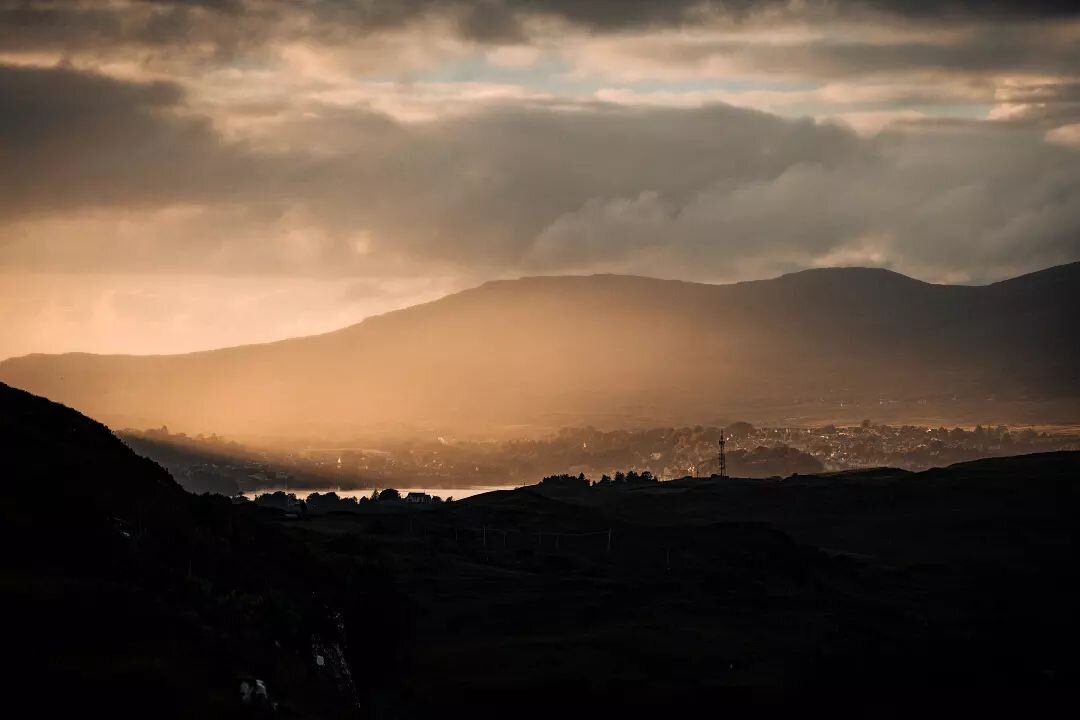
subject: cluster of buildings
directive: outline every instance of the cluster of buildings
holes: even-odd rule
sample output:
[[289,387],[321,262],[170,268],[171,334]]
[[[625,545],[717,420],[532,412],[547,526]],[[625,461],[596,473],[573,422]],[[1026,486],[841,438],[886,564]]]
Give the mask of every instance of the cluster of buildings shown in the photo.
[[[543,477],[565,473],[596,478],[625,470],[648,471],[660,481],[687,476],[707,476],[719,472],[718,440],[722,430],[727,441],[728,475],[762,477],[879,466],[919,470],[978,458],[1080,448],[1080,434],[1001,426],[960,428],[876,424],[866,421],[853,426],[785,427],[758,427],[740,421],[724,428],[707,426],[606,431],[589,428],[567,428],[545,438],[501,441],[451,441],[443,438],[404,441],[381,448],[345,447],[312,448],[272,455],[220,441],[164,435],[124,437],[137,451],[161,463],[190,491],[226,494],[294,488],[503,486],[533,484]],[[412,492],[402,498],[389,496],[381,500],[420,505],[439,501],[432,494]]]

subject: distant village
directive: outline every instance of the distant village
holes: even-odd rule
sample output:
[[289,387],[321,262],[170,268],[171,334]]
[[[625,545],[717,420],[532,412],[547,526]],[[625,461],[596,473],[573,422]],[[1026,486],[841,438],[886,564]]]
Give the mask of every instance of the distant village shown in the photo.
[[[690,476],[710,476],[718,471],[718,439],[725,431],[727,474],[737,477],[764,478],[871,467],[890,466],[914,471],[980,458],[1080,448],[1080,434],[1076,430],[994,427],[954,428],[878,424],[866,421],[853,426],[791,427],[758,427],[741,421],[722,428],[713,426],[606,431],[589,428],[566,428],[546,438],[480,442],[439,438],[388,443],[378,448],[357,445],[312,446],[277,452],[246,446],[215,436],[190,436],[163,428],[119,433],[133,449],[165,466],[188,490],[233,495],[281,490],[306,492],[331,489],[355,491],[379,488],[444,488],[449,496],[455,487],[525,485],[553,475],[584,476],[596,481],[631,470],[661,481]],[[412,498],[407,494],[399,501],[413,503],[439,501],[432,495]],[[364,499],[396,501],[392,496]]]

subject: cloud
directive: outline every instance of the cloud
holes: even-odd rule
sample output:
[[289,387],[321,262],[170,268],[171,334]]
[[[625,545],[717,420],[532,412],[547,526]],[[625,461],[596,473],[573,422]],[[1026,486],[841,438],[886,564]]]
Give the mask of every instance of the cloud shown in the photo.
[[1046,133],[1046,138],[1048,142],[1060,144],[1077,148],[1080,148],[1080,122],[1054,128]]
[[104,45],[164,52],[179,49],[207,58],[228,58],[274,41],[305,38],[321,43],[336,43],[355,36],[395,30],[434,18],[451,21],[459,34],[473,41],[498,44],[522,40],[539,21],[551,21],[595,34],[684,27],[704,22],[742,23],[758,18],[803,20],[892,17],[909,22],[932,24],[979,21],[1020,22],[1070,19],[1080,15],[1075,3],[1063,1],[973,0],[800,0],[665,0],[589,0],[337,0],[139,0],[110,4],[93,0],[18,0],[0,3],[0,49],[47,48],[67,52]]
[[256,169],[240,161],[242,152],[221,142],[205,119],[182,114],[183,91],[171,83],[134,83],[60,67],[44,69],[0,65],[0,154],[5,158],[0,168],[0,218],[115,205],[140,206],[202,201],[230,186],[241,187],[237,173]]
[[963,25],[947,24],[940,27],[893,25],[894,19],[815,25],[763,22],[734,26],[702,27],[689,31],[658,31],[588,38],[566,44],[565,50],[578,74],[628,82],[655,80],[702,79],[741,76],[767,76],[777,79],[816,79],[895,78],[899,72],[914,75],[929,85],[941,78],[972,77],[992,78],[998,75],[1074,76],[1080,66],[1080,24],[1075,21]]
[[1036,133],[1010,128],[987,129],[956,126],[889,134],[863,143],[858,152],[823,162],[794,162],[772,177],[708,185],[687,202],[675,205],[657,193],[643,193],[634,198],[590,199],[580,209],[554,221],[538,238],[536,258],[548,272],[584,266],[595,271],[648,272],[705,279],[718,272],[732,278],[754,277],[800,267],[845,264],[885,265],[929,280],[988,280],[1073,259],[1080,254],[1080,167],[1076,153],[1065,153],[1041,143]]
[[[622,98],[688,95],[681,103],[709,93],[717,100],[795,114],[883,113],[919,103],[935,114],[950,110],[971,116],[1003,102],[994,95],[1009,83],[1065,86],[1075,82],[1080,64],[1080,16],[1071,3],[959,2],[696,2],[572,2],[560,0],[344,0],[197,2],[165,0],[106,3],[72,0],[0,3],[0,62],[42,67],[62,62],[70,68],[133,81],[166,80],[184,89],[187,102],[220,126],[272,128],[276,118],[252,119],[243,109],[291,102],[295,112],[313,98],[335,95],[405,119],[424,120],[441,105],[449,110],[484,100],[476,88],[498,88],[504,95],[573,97],[600,91],[620,93]],[[799,104],[795,98],[818,84],[859,90],[858,85],[874,85],[880,94],[875,107],[834,108],[828,96],[816,105]]]
[[436,275],[466,280],[533,272],[619,271],[718,280],[744,278],[830,262],[827,258],[865,257],[925,277],[995,277],[1080,256],[1080,166],[1075,149],[1048,142],[1042,125],[915,122],[865,138],[836,123],[794,119],[718,104],[695,108],[631,107],[594,102],[495,100],[470,112],[411,124],[350,106],[316,105],[278,128],[280,143],[273,150],[226,142],[209,122],[186,113],[176,87],[122,82],[62,70],[0,69],[0,86],[17,89],[22,101],[7,108],[2,143],[22,164],[1,176],[9,192],[0,233],[0,267],[41,272],[112,271],[318,276],[417,277]]

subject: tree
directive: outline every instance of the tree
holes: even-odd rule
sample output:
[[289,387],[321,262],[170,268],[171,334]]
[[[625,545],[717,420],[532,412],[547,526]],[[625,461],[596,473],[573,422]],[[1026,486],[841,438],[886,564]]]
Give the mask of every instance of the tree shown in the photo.
[[283,510],[291,510],[303,508],[303,503],[299,501],[295,494],[282,491],[276,491],[273,493],[266,493],[256,496],[255,500],[255,504],[266,507],[271,507]]
[[378,501],[396,500],[400,500],[401,496],[398,490],[392,488],[388,488],[380,492],[378,496]]
[[589,488],[589,482],[583,473],[576,476],[565,474],[555,475],[544,477],[540,483],[544,486],[565,489]]
[[313,493],[307,497],[307,503],[308,509],[314,512],[332,512],[341,508],[345,501],[336,494],[336,492],[331,491],[323,494],[317,493]]

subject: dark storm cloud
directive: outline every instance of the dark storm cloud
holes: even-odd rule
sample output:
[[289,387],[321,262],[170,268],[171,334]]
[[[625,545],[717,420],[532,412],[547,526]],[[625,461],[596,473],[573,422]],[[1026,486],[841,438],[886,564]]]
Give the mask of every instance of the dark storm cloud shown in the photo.
[[[987,277],[1080,257],[1080,163],[1076,149],[1048,145],[1038,124],[969,122],[861,138],[843,127],[724,106],[687,110],[625,108],[594,103],[494,105],[460,116],[407,125],[365,110],[311,106],[281,133],[300,140],[272,153],[224,141],[207,121],[194,118],[173,85],[127,83],[65,69],[37,70],[0,67],[0,187],[6,221],[40,218],[44,211],[193,207],[181,221],[155,220],[135,239],[62,233],[0,243],[0,265],[26,268],[221,272],[291,272],[335,274],[450,270],[479,277],[526,272],[626,271],[706,279],[762,275],[814,264],[886,264],[926,277],[940,278],[974,266]],[[1074,98],[1073,87],[1041,91]]]
[[840,128],[817,126],[807,121],[789,121],[765,114],[723,106],[694,111],[648,110],[586,106],[571,112],[536,106],[497,109],[409,130],[401,139],[410,151],[380,172],[380,185],[398,197],[409,198],[439,220],[415,233],[414,203],[383,207],[374,217],[383,233],[394,235],[410,252],[460,262],[493,261],[499,264],[515,264],[529,252],[536,234],[561,214],[575,211],[590,198],[635,195],[648,188],[678,203],[688,202],[702,187],[718,182],[737,183],[773,176],[792,163],[830,163],[858,152],[859,140]]
[[[613,33],[700,25],[718,17],[725,31],[715,36],[661,37],[622,49],[628,60],[648,64],[644,79],[696,71],[717,61],[737,73],[803,78],[826,81],[916,73],[948,74],[967,79],[1017,73],[1069,77],[1080,74],[1080,48],[1072,20],[1080,16],[1079,3],[1031,2],[886,2],[882,1],[785,3],[767,0],[714,3],[696,2],[529,0],[308,0],[304,2],[223,0],[148,0],[120,5],[81,1],[0,3],[0,52],[51,54],[93,64],[103,59],[153,68],[178,78],[197,75],[202,69],[276,62],[283,46],[306,46],[343,57],[375,47],[370,34],[405,29],[412,22],[435,16],[449,22],[438,30],[482,45],[529,44],[536,29],[525,21],[536,17],[559,18],[601,40]],[[825,27],[836,18],[854,20],[858,29],[903,28],[903,33],[860,36],[856,30],[770,42],[754,34],[785,22],[785,18],[808,27]],[[396,52],[370,50],[364,72],[397,73]],[[429,38],[423,34],[411,42],[416,49]],[[767,8],[779,13],[758,18],[756,12]],[[599,75],[617,69],[598,68]]]
[[[350,19],[367,25],[382,25],[403,21],[426,12],[465,9],[478,14],[545,15],[557,17],[595,29],[615,29],[676,24],[698,17],[708,11],[743,16],[757,10],[795,7],[804,10],[832,10],[853,11],[871,9],[908,17],[940,19],[959,18],[1001,18],[1014,19],[1068,17],[1080,14],[1075,2],[1063,0],[805,0],[799,3],[781,0],[565,0],[316,0],[292,4],[316,9],[338,19]],[[245,6],[238,0],[146,0],[153,4],[171,6],[199,6],[235,13]]]
[[133,49],[160,51],[188,47],[196,43],[210,43],[219,57],[234,52],[245,40],[266,39],[266,27],[244,28],[245,14],[240,7],[225,3],[164,2],[126,7],[80,0],[52,3],[29,2],[0,3],[0,51],[39,51],[69,53],[83,51],[115,52]]
[[1074,17],[1080,13],[1076,3],[1071,0],[872,0],[850,0],[839,5],[858,6],[862,5],[900,15],[924,18],[982,18],[993,17],[1009,19]]
[[677,26],[710,17],[725,17],[738,21],[765,9],[795,15],[859,16],[871,11],[918,22],[1027,21],[1078,17],[1080,10],[1075,2],[996,0],[947,0],[942,2],[893,0],[811,0],[794,4],[781,0],[488,0],[262,0],[141,0],[134,6],[112,6],[92,0],[0,2],[0,48],[13,49],[38,48],[71,49],[130,44],[150,48],[188,47],[196,43],[212,43],[219,54],[228,55],[244,47],[255,47],[272,37],[304,35],[339,41],[359,33],[399,27],[425,16],[444,16],[456,19],[464,36],[483,42],[517,41],[522,37],[521,20],[531,17],[557,18],[596,33]]
[[231,186],[242,153],[221,142],[204,119],[185,117],[176,111],[182,108],[183,94],[178,86],[165,82],[145,83],[127,82],[61,67],[46,69],[0,65],[0,174],[0,217],[117,204],[141,205],[207,199],[211,185]]

